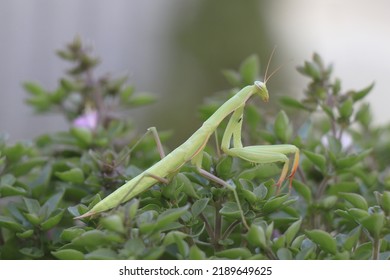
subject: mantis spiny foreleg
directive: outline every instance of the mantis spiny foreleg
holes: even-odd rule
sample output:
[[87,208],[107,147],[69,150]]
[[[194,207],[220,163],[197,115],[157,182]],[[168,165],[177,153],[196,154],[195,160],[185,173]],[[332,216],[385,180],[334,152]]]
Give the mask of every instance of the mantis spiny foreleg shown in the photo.
[[[221,145],[221,149],[228,155],[241,158],[254,163],[267,163],[282,162],[284,165],[280,176],[276,184],[279,192],[281,186],[287,176],[289,168],[289,159],[286,155],[294,153],[295,155],[290,175],[288,177],[290,181],[289,190],[291,190],[292,180],[297,169],[299,161],[299,150],[296,146],[284,144],[280,145],[260,145],[243,147],[241,140],[241,136],[243,115],[243,105],[233,112],[233,113],[226,128]],[[232,141],[232,147],[230,146]]]

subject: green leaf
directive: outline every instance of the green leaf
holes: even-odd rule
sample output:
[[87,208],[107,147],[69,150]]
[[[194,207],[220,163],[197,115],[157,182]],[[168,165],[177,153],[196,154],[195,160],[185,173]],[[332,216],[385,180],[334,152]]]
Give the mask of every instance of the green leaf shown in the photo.
[[10,174],[5,174],[0,177],[1,178],[0,181],[0,185],[13,185],[16,181],[16,179],[14,175]]
[[276,241],[274,238],[272,248],[273,250],[277,250],[281,248],[284,248],[285,246],[285,235],[282,235],[278,237],[277,236]]
[[333,212],[336,214],[340,216],[349,221],[356,221],[347,211],[339,209],[337,209]]
[[320,248],[324,251],[334,255],[335,254],[337,253],[337,247],[336,240],[328,233],[324,231],[320,230],[313,230],[309,231],[306,231],[306,236],[310,239],[315,243],[320,246]]
[[307,158],[316,166],[318,167],[320,171],[325,172],[326,170],[326,159],[323,155],[311,152],[311,151],[306,150],[302,150],[302,151]]
[[362,159],[366,157],[372,150],[373,149],[368,149],[364,151],[357,155],[351,155],[338,159],[335,164],[338,169],[342,169],[349,168],[362,161]]
[[67,94],[66,90],[61,86],[54,91],[48,96],[51,103],[56,104],[61,104],[65,98]]
[[297,234],[300,228],[302,223],[302,219],[299,219],[299,220],[295,222],[288,228],[284,234],[286,237],[286,243],[289,247],[292,242]]
[[358,243],[361,231],[361,226],[357,227],[348,233],[348,235],[343,245],[343,246],[347,251],[351,251]]
[[283,142],[287,142],[291,135],[291,130],[289,126],[289,121],[288,117],[284,111],[280,111],[276,117],[274,126],[274,130],[275,134],[279,140]]
[[281,96],[279,99],[280,103],[285,106],[297,109],[302,109],[307,110],[303,103],[297,100],[296,99],[289,96]]
[[194,203],[191,207],[191,211],[194,218],[201,214],[206,207],[209,201],[209,198],[203,198],[194,202]]
[[44,256],[44,253],[42,249],[35,247],[25,247],[18,251],[24,255],[34,259],[38,259]]
[[189,206],[190,205],[188,205],[178,208],[169,209],[160,214],[156,222],[156,228],[159,229],[164,227],[170,223],[175,221],[178,219],[188,210]]
[[16,143],[15,145],[9,146],[6,147],[3,152],[6,157],[8,162],[14,163],[15,162],[19,162],[23,155],[27,154],[28,148],[24,146],[24,145],[20,143]]
[[26,206],[29,213],[39,214],[41,208],[39,203],[36,199],[24,198],[23,199],[23,200]]
[[219,213],[223,216],[236,219],[240,218],[241,216],[240,210],[236,202],[227,202],[225,203],[224,203],[222,208],[220,209]]
[[65,241],[71,241],[75,238],[83,234],[85,231],[84,229],[77,227],[71,227],[73,228],[68,228],[63,230],[60,236],[61,239]]
[[330,209],[335,206],[336,202],[337,202],[338,198],[337,196],[327,196],[320,200],[319,206],[323,208],[324,209]]
[[298,67],[297,69],[300,73],[310,77],[314,79],[315,80],[320,80],[321,78],[321,71],[317,65],[306,61],[303,67]]
[[266,238],[267,240],[271,240],[272,238],[272,236],[274,232],[274,223],[273,221],[266,227],[265,232]]
[[188,235],[182,232],[178,231],[170,231],[172,232],[168,232],[166,236],[165,236],[163,241],[163,245],[168,245],[176,243],[179,238],[180,240],[184,239],[189,236]]
[[278,248],[277,255],[278,259],[283,260],[291,260],[293,257],[291,251],[287,248],[280,248],[279,250]]
[[81,147],[87,147],[92,144],[93,138],[92,131],[88,129],[80,127],[72,127],[70,130],[71,134],[77,139],[78,143]]
[[134,92],[134,87],[132,86],[127,86],[127,87],[123,89],[120,93],[120,100],[121,102],[126,104],[131,98]]
[[374,86],[375,83],[370,84],[368,87],[367,87],[357,92],[354,92],[352,96],[354,102],[355,102],[362,99],[371,91]]
[[384,225],[385,219],[385,215],[384,217],[383,213],[375,213],[361,220],[361,224],[369,231],[372,237],[377,239],[379,237]]
[[370,104],[366,103],[365,103],[359,108],[355,115],[355,119],[363,125],[363,126],[368,127],[372,121],[373,118],[372,113],[370,108]]
[[221,251],[215,253],[217,257],[232,259],[245,259],[249,258],[252,254],[247,248],[230,248],[232,249],[228,249]]
[[52,173],[52,164],[48,163],[41,169],[40,170],[39,175],[34,179],[31,181],[30,186],[32,190],[32,196],[35,197],[41,197],[45,191],[46,191],[49,186],[50,181],[51,183]]
[[90,248],[97,248],[107,244],[108,240],[106,234],[99,230],[95,229],[86,232],[72,240],[72,244],[75,246],[80,246]]
[[282,207],[284,202],[286,202],[289,197],[288,193],[284,195],[272,198],[265,203],[263,207],[264,214],[265,213],[269,213],[273,212],[278,209]]
[[176,235],[174,236],[175,240],[175,243],[177,247],[180,254],[181,258],[186,259],[188,257],[189,251],[189,247],[186,241],[181,238],[180,236]]
[[30,99],[29,97],[26,101],[27,103],[33,105],[37,111],[44,111],[50,108],[50,100],[49,95],[41,86],[36,83],[32,82],[27,82],[23,84],[24,89],[30,94]]
[[241,192],[242,196],[250,203],[252,204],[256,202],[257,200],[258,202],[258,198],[253,192],[246,189],[242,189]]
[[[299,260],[305,260],[314,258],[313,255],[315,256],[316,246],[312,241],[310,246],[306,246],[300,250],[298,254],[296,255],[296,259]],[[306,238],[302,243],[303,245],[305,241],[307,241],[308,240]]]
[[35,213],[24,213],[24,215],[29,222],[33,225],[36,226],[40,224],[43,219],[44,218],[39,216]]
[[365,210],[360,209],[356,208],[350,208],[352,209],[348,209],[347,211],[357,222],[361,222],[361,220],[369,216],[368,212]]
[[25,230],[23,226],[14,220],[10,217],[6,216],[0,216],[0,227],[3,227],[15,232],[24,232]]
[[390,191],[384,191],[382,197],[381,202],[381,206],[384,211],[388,214],[390,213]]
[[293,185],[294,190],[298,193],[304,198],[306,202],[310,204],[312,201],[312,193],[310,188],[306,185],[300,181],[296,180],[293,180],[292,187]]
[[239,73],[233,70],[223,70],[222,73],[226,79],[229,83],[231,85],[235,87],[239,87],[240,86],[241,78]]
[[181,185],[180,190],[190,197],[197,199],[199,198],[199,196],[195,190],[192,182],[188,179],[186,175],[182,173],[180,173],[175,176],[175,177],[178,183],[179,184]]
[[137,224],[139,228],[141,233],[149,233],[153,231],[156,227],[155,217],[157,216],[157,212],[153,210],[149,210],[149,211],[144,212],[140,215],[137,218]]
[[356,192],[359,190],[359,186],[358,183],[354,182],[345,181],[341,181],[330,185],[328,189],[328,193],[332,195],[337,195],[337,194],[345,192],[346,193],[351,193]]
[[41,209],[44,209],[45,213],[43,213],[47,216],[50,216],[54,211],[58,209],[59,205],[62,200],[64,193],[64,191],[60,191],[62,192],[56,193],[56,194],[51,196],[43,205]]
[[133,220],[136,215],[138,210],[139,204],[139,200],[137,199],[133,199],[126,203],[125,207],[127,210],[127,216],[129,220]]
[[58,209],[54,211],[50,217],[43,222],[41,224],[41,229],[44,231],[46,231],[52,228],[58,224],[61,220],[63,216],[65,210],[63,209]]
[[145,246],[142,239],[138,238],[135,238],[127,240],[123,247],[123,248],[120,253],[121,255],[130,256],[138,256],[142,254],[145,250]]
[[19,195],[23,195],[27,194],[27,191],[24,189],[20,187],[8,185],[6,184],[2,184],[0,187],[0,197],[15,196]]
[[69,170],[61,172],[55,172],[55,175],[60,179],[63,181],[67,182],[76,183],[83,183],[84,181],[84,175],[83,171],[79,168],[73,168]]
[[30,230],[27,230],[21,233],[16,233],[16,236],[19,238],[25,239],[29,238],[34,234],[34,230],[32,229],[28,229]]
[[113,260],[117,259],[117,255],[116,252],[111,249],[107,248],[99,248],[85,255],[85,259],[90,260]]
[[29,93],[32,95],[37,96],[42,96],[46,94],[46,91],[38,84],[34,82],[25,82],[23,85],[24,89]]
[[240,66],[239,71],[245,85],[252,84],[253,84],[256,79],[258,78],[259,74],[259,59],[257,55],[251,55],[242,62]]
[[353,205],[354,207],[365,210],[368,210],[368,204],[364,197],[358,194],[354,193],[339,193],[339,195]]
[[369,259],[372,255],[372,243],[370,242],[366,242],[368,243],[364,243],[357,247],[355,251],[354,252],[354,259],[359,260],[365,260]]
[[190,248],[189,253],[189,259],[192,260],[202,260],[206,259],[206,254],[200,249],[196,245],[192,245]]
[[58,259],[63,260],[83,260],[84,258],[84,254],[81,252],[77,250],[73,249],[62,249],[64,250],[60,250],[52,252],[51,253],[52,255]]
[[114,232],[122,233],[122,234],[126,232],[123,222],[124,222],[122,218],[118,215],[116,214],[114,214],[109,216],[101,218],[100,222],[103,228],[107,229]]
[[298,236],[297,236],[292,242],[290,247],[296,249],[300,248],[302,244],[303,240],[307,237],[303,234]]
[[135,107],[147,105],[152,103],[155,102],[155,97],[149,94],[143,93],[138,96],[133,96],[128,102],[128,104]]
[[267,244],[266,235],[263,228],[262,227],[258,225],[252,224],[247,234],[247,239],[250,244],[254,246],[258,246],[262,248],[266,248]]
[[339,108],[339,112],[341,117],[345,119],[347,119],[352,115],[353,111],[353,103],[352,99],[349,98],[343,102]]
[[218,163],[216,167],[216,171],[218,175],[219,178],[223,179],[227,179],[231,177],[232,171],[232,157],[228,156],[224,156]]
[[35,157],[37,158],[31,158],[19,163],[11,168],[10,167],[10,172],[11,172],[16,176],[21,176],[28,173],[28,172],[34,168],[39,166],[42,165],[47,162],[47,158],[39,157]]

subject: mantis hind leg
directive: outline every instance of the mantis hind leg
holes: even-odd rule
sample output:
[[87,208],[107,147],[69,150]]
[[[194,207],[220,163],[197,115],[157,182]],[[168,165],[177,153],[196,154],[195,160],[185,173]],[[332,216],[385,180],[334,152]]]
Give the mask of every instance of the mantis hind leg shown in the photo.
[[165,152],[164,152],[162,144],[156,128],[157,127],[151,127],[147,129],[147,131],[152,133],[157,146],[157,148],[159,152],[161,159],[165,157]]
[[235,187],[211,173],[199,167],[197,169],[200,175],[201,175],[207,179],[223,186],[228,188],[228,189],[232,190],[233,193],[240,212],[241,217],[243,224],[248,231],[249,229],[249,227],[247,223],[241,206],[236,189]]
[[165,157],[165,153],[159,136],[157,131],[156,127],[151,127],[147,129],[146,133],[143,134],[133,146],[130,150],[131,153],[139,143],[150,133],[152,133],[154,140],[155,140],[158,151],[161,158],[161,159]]

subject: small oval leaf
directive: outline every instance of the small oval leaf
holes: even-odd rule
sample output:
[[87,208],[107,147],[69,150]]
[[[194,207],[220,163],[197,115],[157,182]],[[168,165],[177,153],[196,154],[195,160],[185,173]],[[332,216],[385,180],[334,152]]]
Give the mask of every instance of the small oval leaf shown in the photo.
[[331,254],[336,254],[337,252],[337,247],[336,240],[328,233],[324,231],[320,230],[312,230],[310,231],[306,231],[306,236],[320,247],[322,250]]

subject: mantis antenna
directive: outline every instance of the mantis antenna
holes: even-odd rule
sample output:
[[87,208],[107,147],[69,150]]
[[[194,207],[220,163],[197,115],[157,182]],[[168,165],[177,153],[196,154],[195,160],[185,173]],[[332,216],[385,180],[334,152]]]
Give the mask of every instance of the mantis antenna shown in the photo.
[[269,59],[267,65],[264,78],[264,83],[266,84],[269,79],[281,69],[284,65],[284,64],[279,65],[275,70],[274,69],[270,75],[268,75],[268,72],[271,60],[273,57],[275,51],[277,47],[276,45],[275,45],[272,51]]
[[[272,60],[274,53],[277,47],[277,45],[275,45],[272,51],[269,59],[267,65],[264,77],[264,82],[265,84],[268,80],[270,78],[266,75],[268,75],[268,72],[271,60]],[[273,75],[275,71],[272,72],[270,76],[272,76]]]

